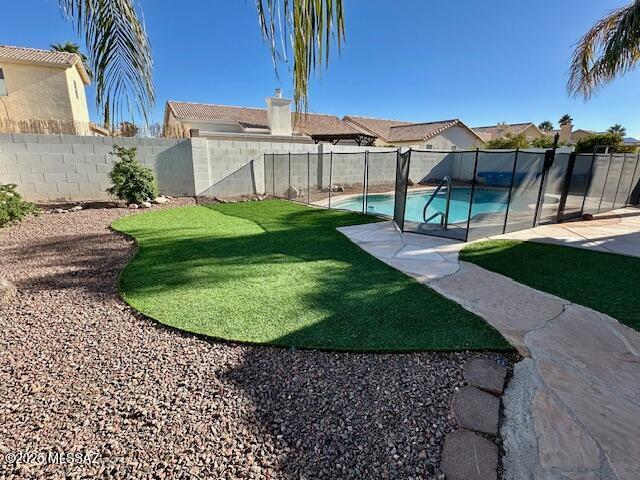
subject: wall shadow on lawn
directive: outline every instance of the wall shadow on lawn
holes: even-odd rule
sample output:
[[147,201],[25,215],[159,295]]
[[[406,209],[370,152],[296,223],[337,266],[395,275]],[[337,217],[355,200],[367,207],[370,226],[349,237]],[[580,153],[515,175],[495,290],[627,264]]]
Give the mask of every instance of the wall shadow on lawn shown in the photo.
[[[121,287],[128,301],[142,312],[164,323],[193,332],[221,338],[279,345],[322,349],[390,351],[484,349],[505,350],[512,349],[499,333],[478,317],[369,255],[334,229],[341,224],[357,223],[361,216],[297,207],[294,212],[284,211],[282,217],[274,221],[263,219],[260,223],[266,231],[249,235],[192,235],[185,238],[168,236],[164,230],[137,228],[130,231],[140,240],[140,252],[123,272]],[[162,303],[168,292],[177,304],[175,312],[167,312]],[[250,209],[236,207],[229,210],[239,217]]]

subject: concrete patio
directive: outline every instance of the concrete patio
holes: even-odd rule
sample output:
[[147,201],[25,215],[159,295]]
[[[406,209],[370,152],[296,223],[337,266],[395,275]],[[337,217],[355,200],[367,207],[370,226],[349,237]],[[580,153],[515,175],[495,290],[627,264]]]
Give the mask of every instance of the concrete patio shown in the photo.
[[[505,456],[503,460],[506,479],[640,479],[640,384],[640,333],[606,315],[520,284],[508,278],[458,260],[458,254],[465,244],[440,238],[401,233],[392,221],[373,224],[342,228],[342,232],[362,248],[386,263],[402,271],[480,316],[497,329],[526,358],[515,366],[513,378],[503,398],[505,418],[501,430],[504,441]],[[594,221],[545,226],[493,238],[510,238],[552,243],[640,257],[640,208],[627,208],[596,216]]]

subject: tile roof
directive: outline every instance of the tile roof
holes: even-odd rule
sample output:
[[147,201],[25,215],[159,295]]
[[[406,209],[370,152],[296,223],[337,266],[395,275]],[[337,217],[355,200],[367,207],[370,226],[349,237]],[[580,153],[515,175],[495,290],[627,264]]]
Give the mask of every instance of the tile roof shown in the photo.
[[[522,123],[508,124],[500,125],[503,129],[503,133],[510,133],[516,135],[522,132],[527,128],[531,126],[537,127],[534,123],[530,122]],[[473,127],[471,129],[477,132],[486,133],[493,135],[498,135],[498,125],[491,125],[493,126]]]
[[85,84],[89,84],[90,80],[79,56],[75,53],[20,47],[0,45],[0,60],[6,60],[11,61],[55,66],[70,67],[76,66]]
[[349,115],[344,117],[344,120],[350,123],[351,125],[365,133],[372,134],[386,142],[422,141],[432,137],[453,126],[460,126],[467,129],[481,140],[483,139],[458,119],[445,120],[441,121],[417,123],[397,120],[381,119]]
[[[177,119],[182,119],[209,122],[236,123],[245,128],[269,128],[267,113],[266,109],[186,102],[168,101],[167,106]],[[292,120],[296,131],[310,136],[319,135],[356,135],[361,133],[334,115],[318,114],[310,113],[297,115],[292,112]]]
[[401,121],[399,120],[383,119],[382,119],[349,115],[344,117],[344,120],[363,133],[376,136],[384,141],[388,141],[391,128],[396,126],[409,125],[414,124],[411,122]]
[[363,133],[354,128],[346,122],[333,115],[319,114],[311,114],[307,114],[293,115],[292,119],[295,124],[295,128],[301,132],[310,136],[319,135],[357,135]]
[[425,140],[434,136],[451,127],[463,123],[456,119],[442,121],[422,123],[395,126],[390,128],[389,137],[390,142],[412,141],[419,140]]
[[266,109],[251,108],[198,103],[171,101],[167,101],[167,106],[176,118],[200,121],[212,121],[224,123],[235,123],[256,128],[268,128],[268,121]]

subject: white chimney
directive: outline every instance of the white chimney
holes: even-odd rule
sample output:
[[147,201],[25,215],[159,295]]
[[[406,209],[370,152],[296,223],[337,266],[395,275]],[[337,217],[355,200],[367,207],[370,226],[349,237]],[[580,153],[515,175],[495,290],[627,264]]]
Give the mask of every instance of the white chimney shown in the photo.
[[282,98],[282,90],[278,88],[275,91],[275,96],[266,98],[268,121],[271,135],[286,136],[291,136],[293,132],[291,114],[291,99]]

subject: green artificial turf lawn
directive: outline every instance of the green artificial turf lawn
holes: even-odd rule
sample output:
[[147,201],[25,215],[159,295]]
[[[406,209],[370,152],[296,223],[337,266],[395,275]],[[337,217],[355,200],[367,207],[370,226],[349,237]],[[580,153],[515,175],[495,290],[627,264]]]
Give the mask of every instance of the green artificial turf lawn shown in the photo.
[[474,263],[484,268],[509,277],[523,284],[607,314],[636,330],[640,330],[640,258],[591,251],[567,246],[507,240],[493,240],[470,244],[460,253],[460,260]]
[[121,275],[120,288],[123,298],[135,309],[165,324],[188,331],[223,339],[288,346],[361,351],[465,350],[470,349],[512,350],[500,334],[478,317],[369,255],[337,231],[335,227],[375,221],[375,218],[350,213],[309,208],[288,202],[276,200],[179,208],[126,217],[114,222],[113,228],[137,238],[140,250]]

